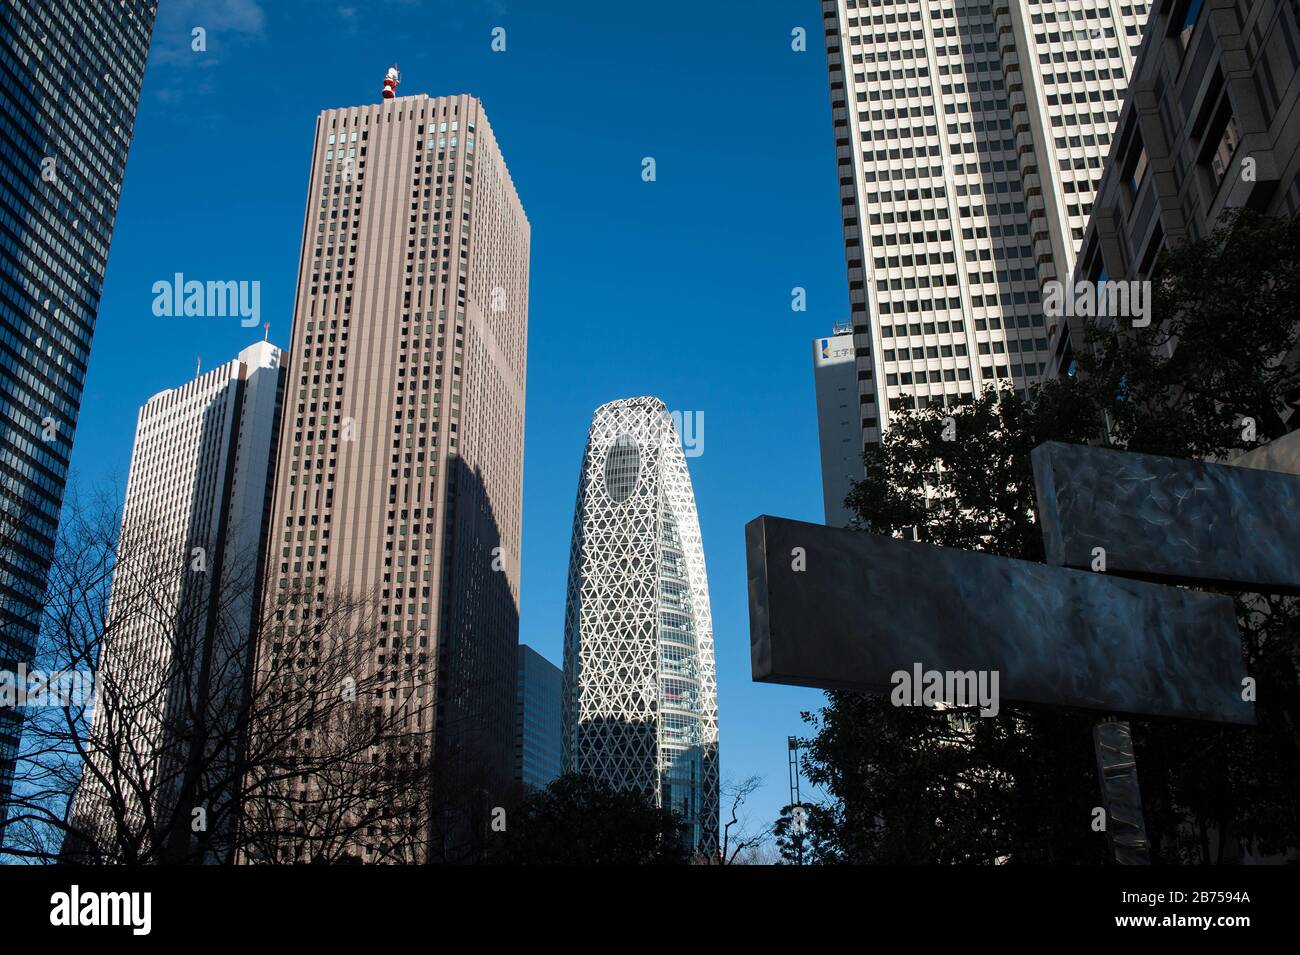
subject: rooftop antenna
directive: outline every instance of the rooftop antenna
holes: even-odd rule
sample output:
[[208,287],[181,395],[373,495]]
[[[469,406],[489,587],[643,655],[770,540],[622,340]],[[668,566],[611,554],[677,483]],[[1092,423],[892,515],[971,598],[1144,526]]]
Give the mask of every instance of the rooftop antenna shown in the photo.
[[196,358],[196,371],[195,378],[199,377],[201,368],[201,355]]
[[269,322],[264,324],[264,342],[269,340]]
[[792,842],[796,857],[796,864],[803,865],[803,840],[806,812],[801,802],[800,783],[799,754],[800,744],[797,737],[789,736],[788,741],[791,815],[792,819]]
[[400,73],[397,66],[393,65],[388,69],[383,82],[382,98],[385,100],[393,99],[396,95],[396,89],[400,82]]

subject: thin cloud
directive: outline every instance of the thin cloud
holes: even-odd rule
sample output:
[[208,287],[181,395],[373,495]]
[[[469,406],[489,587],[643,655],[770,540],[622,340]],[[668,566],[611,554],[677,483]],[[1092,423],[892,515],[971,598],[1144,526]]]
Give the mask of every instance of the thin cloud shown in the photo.
[[[173,0],[160,5],[153,35],[152,54],[155,63],[182,68],[202,68],[214,66],[224,45],[258,39],[265,34],[266,15],[258,0]],[[200,53],[192,49],[193,31],[197,26],[206,32],[206,51]]]

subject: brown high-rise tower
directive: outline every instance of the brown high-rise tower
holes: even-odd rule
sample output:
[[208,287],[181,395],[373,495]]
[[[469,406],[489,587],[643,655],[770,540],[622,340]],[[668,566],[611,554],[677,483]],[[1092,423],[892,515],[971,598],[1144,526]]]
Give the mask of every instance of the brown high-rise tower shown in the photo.
[[[506,802],[512,774],[514,668],[517,643],[530,227],[481,103],[472,97],[411,95],[359,107],[323,111],[317,120],[269,539],[267,605],[259,651],[259,675],[318,667],[323,682],[338,677],[320,662],[339,635],[320,625],[321,607],[341,592],[368,601],[353,633],[363,634],[356,679],[376,716],[396,698],[429,700],[412,715],[396,758],[429,759],[434,779],[423,820],[400,836],[383,825],[359,826],[348,854],[364,862],[449,857],[448,842],[462,839],[474,814]],[[375,748],[370,773],[380,781],[395,751]],[[286,860],[312,856],[311,838],[275,852]],[[292,748],[311,752],[317,727],[308,727]],[[305,775],[292,786],[329,786]],[[296,607],[283,604],[290,592],[304,595]],[[296,813],[299,834],[313,825]]]

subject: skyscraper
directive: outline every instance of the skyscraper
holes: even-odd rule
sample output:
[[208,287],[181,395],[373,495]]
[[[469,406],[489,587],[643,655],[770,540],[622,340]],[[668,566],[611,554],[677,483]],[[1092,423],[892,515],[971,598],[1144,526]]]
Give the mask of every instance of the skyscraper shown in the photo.
[[607,402],[594,413],[580,473],[571,550],[565,629],[564,740],[566,769],[594,776],[623,789],[639,791],[685,818],[691,845],[709,853],[716,848],[719,804],[717,699],[711,616],[703,549],[690,478],[676,425],[659,399],[644,397]]
[[561,736],[562,719],[563,679],[561,670],[530,647],[520,643],[518,650],[517,695],[515,751],[516,780],[523,794],[545,787],[563,771]]
[[822,0],[856,358],[863,447],[875,446],[896,409],[952,404],[997,381],[1021,388],[1037,380],[1047,361],[1047,333],[1040,304],[1042,284],[1070,276],[1149,4],[1114,0],[945,0]]
[[[0,19],[0,114],[5,146],[0,152],[0,227],[6,239],[0,243],[0,669],[9,670],[32,657],[111,238],[157,5],[155,0],[71,0],[55,5],[39,0],[6,0]],[[13,712],[0,712],[0,806],[11,784],[18,725]],[[0,837],[5,823],[0,809]]]
[[853,517],[844,502],[854,482],[862,477],[862,457],[856,367],[851,326],[846,323],[835,327],[833,335],[813,340],[813,361],[825,521],[829,526],[848,527]]
[[[139,412],[99,668],[95,714],[86,757],[99,773],[83,772],[74,815],[80,827],[93,832],[111,800],[125,805],[129,829],[147,835],[137,850],[145,861],[160,861],[169,848],[148,844],[148,837],[178,813],[184,818],[177,837],[191,839],[190,808],[176,806],[182,788],[207,812],[207,852],[214,861],[230,853],[221,842],[235,820],[231,800],[236,723],[251,664],[264,538],[285,372],[278,347],[261,341],[240,352],[236,359],[149,399]],[[189,852],[189,842],[169,850]]]
[[[1177,0],[1153,11],[1134,71],[1134,89],[1142,91],[1124,105],[1073,276],[1075,282],[1148,281],[1162,250],[1209,236],[1225,212],[1244,207],[1275,216],[1300,215],[1300,116],[1288,106],[1300,88],[1300,8],[1275,0],[1262,0],[1238,11],[1193,0]],[[1076,316],[1053,320],[1048,376],[1069,375],[1085,336],[1086,318]]]
[[[369,674],[435,699],[407,728],[421,756],[436,761],[442,792],[463,793],[503,806],[512,785],[528,299],[529,225],[483,107],[473,96],[412,96],[321,112],[316,122],[269,547],[267,601],[285,591],[323,602],[332,592],[374,596],[374,645],[365,649]],[[308,612],[287,614],[259,644],[259,672],[271,673],[321,636]],[[358,858],[424,858],[426,844],[388,847],[377,857],[378,835],[357,845]]]

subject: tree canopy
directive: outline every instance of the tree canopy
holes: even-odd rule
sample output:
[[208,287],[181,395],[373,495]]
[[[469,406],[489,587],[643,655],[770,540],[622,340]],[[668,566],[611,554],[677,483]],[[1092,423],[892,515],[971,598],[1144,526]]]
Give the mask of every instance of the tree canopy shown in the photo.
[[[845,500],[863,530],[1035,561],[1043,560],[1030,451],[1050,439],[1188,458],[1224,459],[1287,433],[1286,416],[1300,393],[1300,367],[1295,360],[1300,319],[1300,223],[1243,212],[1230,216],[1213,235],[1163,253],[1152,279],[1152,322],[1139,329],[1095,319],[1078,351],[1078,374],[1018,393],[1008,388],[987,390],[962,405],[906,411],[895,416],[880,445],[865,454],[866,475]],[[812,725],[803,770],[830,797],[824,805],[808,807],[805,862],[1105,862],[1106,840],[1088,824],[1099,797],[1090,732],[1098,714],[1004,706],[994,718],[977,718],[964,711],[896,708],[886,698],[832,691],[825,708],[804,718]],[[1235,593],[1247,672],[1257,680],[1257,728],[1228,728],[1146,721],[1131,724],[1153,862],[1230,861],[1246,849],[1269,855],[1300,846],[1297,652],[1300,647],[1300,618],[1294,597]],[[778,845],[792,859],[796,843],[788,808],[777,826]]]
[[545,789],[530,793],[507,817],[506,826],[492,850],[491,861],[508,864],[559,865],[664,865],[689,863],[691,855],[680,818],[670,810],[659,808],[638,792],[619,790],[598,778],[570,772],[557,778]]

